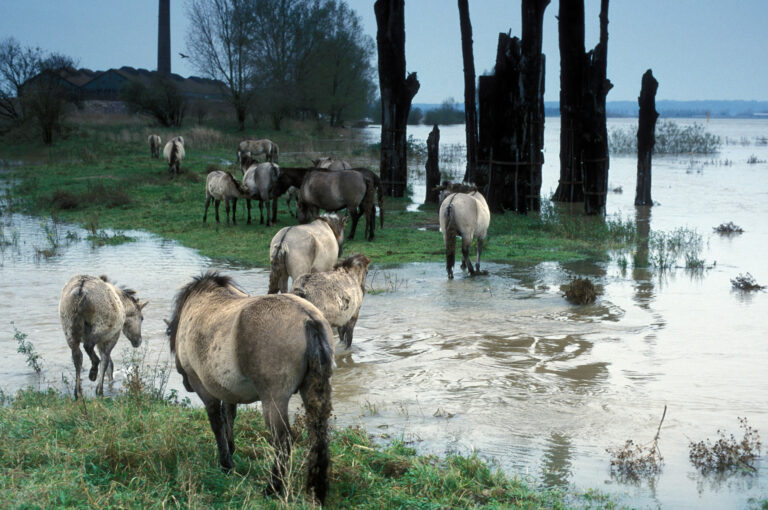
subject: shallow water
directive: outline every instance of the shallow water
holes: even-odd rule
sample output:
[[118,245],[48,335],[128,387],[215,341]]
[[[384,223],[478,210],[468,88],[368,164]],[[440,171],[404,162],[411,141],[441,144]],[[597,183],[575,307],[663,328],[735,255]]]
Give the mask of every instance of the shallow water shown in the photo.
[[[630,267],[624,272],[615,262],[523,265],[483,264],[488,276],[447,280],[443,263],[372,267],[367,285],[378,290],[366,297],[350,351],[338,350],[334,384],[334,413],[338,425],[363,424],[370,433],[384,440],[396,438],[411,442],[422,452],[476,451],[512,473],[528,476],[539,485],[600,489],[620,497],[625,504],[671,508],[735,508],[747,506],[750,497],[768,498],[768,462],[760,461],[758,477],[736,475],[723,480],[698,475],[688,460],[688,441],[715,438],[717,428],[738,434],[737,416],[746,416],[757,430],[768,432],[768,378],[765,368],[768,363],[768,292],[745,294],[731,290],[730,278],[750,271],[760,283],[768,283],[768,164],[746,164],[750,154],[768,161],[768,146],[729,144],[715,157],[655,158],[653,198],[659,203],[648,215],[638,214],[632,206],[636,167],[634,158],[612,158],[609,187],[623,186],[624,193],[608,195],[608,210],[665,232],[683,226],[698,230],[704,237],[703,257],[712,268],[697,274],[679,268],[661,275]],[[1,388],[9,395],[22,386],[54,383],[65,389],[60,376],[74,378],[69,355],[56,312],[60,288],[76,273],[103,274],[132,287],[150,301],[143,330],[149,362],[168,360],[164,325],[175,290],[200,271],[212,267],[233,275],[252,294],[266,293],[268,273],[263,269],[228,265],[199,256],[193,251],[142,232],[127,232],[138,241],[120,246],[92,247],[88,241],[73,241],[50,259],[34,254],[48,242],[37,218],[1,215],[4,239],[17,239],[0,252],[0,358],[5,359]],[[663,473],[654,481],[628,485],[610,476],[608,448],[620,447],[628,438],[644,444],[654,437],[664,405],[669,406],[659,442],[665,461]],[[605,289],[595,305],[571,306],[560,295],[559,286],[575,276],[587,276]],[[712,120],[707,129],[735,140],[768,135],[768,121]],[[42,384],[17,352],[10,321],[32,341],[45,362]],[[557,178],[557,119],[547,119],[547,149],[543,191],[554,190]],[[746,233],[732,237],[712,235],[712,227],[729,220],[741,226]],[[112,390],[117,392],[124,373],[121,359],[131,348],[123,338],[116,349],[116,382]],[[462,143],[463,127],[442,129],[441,143]],[[70,230],[83,239],[87,233],[72,226],[59,226],[62,241]],[[168,386],[186,395],[176,374]],[[627,119],[611,119],[612,126],[631,122]],[[85,381],[86,394],[93,394],[93,383]]]

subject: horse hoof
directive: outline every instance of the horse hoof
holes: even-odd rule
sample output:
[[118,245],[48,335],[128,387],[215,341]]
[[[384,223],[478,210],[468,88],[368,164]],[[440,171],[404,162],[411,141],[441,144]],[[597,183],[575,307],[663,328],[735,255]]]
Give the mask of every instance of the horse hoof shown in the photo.
[[97,370],[91,370],[89,373],[89,380],[92,381],[96,381],[97,377]]

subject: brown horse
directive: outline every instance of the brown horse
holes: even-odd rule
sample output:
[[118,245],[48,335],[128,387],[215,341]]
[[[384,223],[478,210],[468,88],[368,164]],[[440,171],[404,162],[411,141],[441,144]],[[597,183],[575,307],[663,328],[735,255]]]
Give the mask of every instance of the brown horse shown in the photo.
[[375,189],[378,196],[378,202],[380,222],[380,228],[383,228],[384,224],[383,194],[382,187],[382,183],[379,175],[367,168],[361,167],[354,168],[345,160],[339,159],[332,157],[322,157],[311,161],[316,168],[332,170],[354,170],[361,173],[365,178],[371,182]]
[[265,155],[267,161],[277,163],[279,156],[279,146],[274,142],[267,139],[262,139],[260,140],[244,140],[239,143],[237,152],[238,160],[244,155],[253,158],[261,154]]
[[225,207],[226,223],[229,224],[230,201],[232,201],[232,222],[236,225],[236,206],[238,198],[248,198],[250,194],[249,190],[236,180],[230,172],[216,170],[209,173],[206,179],[206,198],[203,222],[206,223],[207,219],[207,211],[212,200],[214,201],[216,222],[220,223],[219,214],[219,204],[224,199]]
[[[305,177],[314,168],[294,167],[280,167],[280,174],[272,189],[272,215],[273,221],[276,221],[277,215],[278,198],[291,190],[291,188],[299,189]],[[290,195],[288,198],[289,211],[290,213]],[[299,195],[297,190],[296,195]]]
[[[118,340],[121,330],[130,341],[133,347],[139,347],[141,343],[141,326],[143,319],[142,311],[148,302],[139,303],[133,290],[119,288],[109,282],[106,276],[96,277],[84,275],[79,275],[70,279],[63,288],[59,304],[59,315],[67,342],[71,350],[76,372],[74,397],[82,396],[81,380],[82,354],[80,347],[81,342],[92,363],[89,375],[91,381],[97,380],[96,395],[103,395],[103,384],[105,373],[109,374],[109,379],[113,380],[113,364],[111,358],[111,352]],[[94,351],[94,347],[98,348],[102,356],[101,361]]]
[[[455,260],[455,243],[457,235],[462,236],[462,269],[468,269],[470,275],[474,276],[480,272],[480,257],[490,221],[490,212],[483,195],[473,186],[444,184],[440,196],[439,222],[446,249],[446,266],[449,279],[453,279],[453,267]],[[469,252],[474,237],[477,237],[477,245],[476,268],[472,267]]]
[[346,348],[350,348],[352,342],[354,330],[365,293],[365,283],[370,259],[363,254],[354,254],[335,264],[332,271],[304,274],[294,281],[291,293],[310,301],[321,311],[332,327],[336,327],[339,334],[340,341],[344,342]]
[[373,241],[375,224],[373,215],[375,210],[374,199],[374,189],[372,183],[359,172],[352,170],[329,171],[323,170],[314,170],[306,174],[299,191],[299,198],[297,212],[299,223],[307,223],[317,216],[319,208],[331,212],[346,208],[352,217],[352,226],[349,239],[353,239],[359,219],[364,214],[366,218],[366,234],[369,241]]
[[313,160],[312,161],[314,167],[332,170],[343,170],[352,169],[352,166],[345,160],[338,159],[334,157],[330,156],[331,157],[323,157]]
[[287,403],[295,392],[300,393],[307,416],[307,426],[311,444],[309,455],[307,484],[322,505],[328,491],[328,421],[331,409],[331,377],[333,361],[332,330],[320,311],[307,301],[292,295],[250,296],[238,288],[231,279],[213,271],[195,278],[177,293],[167,331],[178,371],[187,390],[196,392],[204,404],[217,444],[221,468],[227,473],[234,467],[232,455],[235,450],[233,429],[237,405],[261,401],[265,422],[271,433],[270,442],[276,451],[268,489],[281,494],[291,449],[291,434]]
[[277,232],[270,243],[270,266],[269,293],[288,292],[288,277],[295,281],[301,274],[314,272],[327,271],[331,269],[342,252],[346,217],[340,218],[336,215],[322,215],[309,224],[286,227]]

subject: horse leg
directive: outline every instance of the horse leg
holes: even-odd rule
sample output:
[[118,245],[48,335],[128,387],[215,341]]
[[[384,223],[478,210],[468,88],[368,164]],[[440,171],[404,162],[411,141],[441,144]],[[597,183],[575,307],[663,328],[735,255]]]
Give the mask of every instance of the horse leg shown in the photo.
[[105,343],[96,344],[102,356],[98,369],[96,393],[99,397],[103,395],[103,387],[104,377],[111,361],[110,356],[112,348],[116,345],[120,332],[119,332],[110,340]]
[[212,199],[211,195],[206,197],[205,207],[204,211],[203,222],[206,223],[207,217],[207,212]]
[[95,381],[97,377],[98,367],[100,363],[100,360],[94,351],[94,345],[88,342],[88,338],[84,343],[84,348],[90,359],[92,364],[91,368],[89,372],[89,378],[91,381]]
[[228,199],[224,199],[225,207],[225,212],[226,224],[229,225],[230,204],[230,200]]
[[480,258],[482,251],[484,239],[479,237],[478,237],[477,241],[476,254],[476,260],[475,269],[479,274],[480,270]]
[[214,199],[215,214],[216,222],[219,223],[220,223],[219,211],[220,201],[219,199]]
[[[264,202],[263,199],[261,199],[259,200],[260,218],[260,224],[264,224],[263,209]],[[268,220],[267,223],[268,225]]]
[[251,225],[251,201],[250,199],[246,199],[247,211],[247,224]]
[[353,338],[353,334],[354,328],[358,319],[359,313],[358,309],[358,313],[353,316],[346,324],[338,328],[340,340],[344,342],[346,348],[349,349],[351,346]]
[[75,366],[76,376],[74,395],[75,401],[80,396],[82,396],[81,377],[81,372],[83,356],[80,347],[79,343],[69,347],[71,347],[72,354],[72,358]]
[[218,449],[221,468],[226,473],[230,472],[233,468],[234,464],[229,446],[228,431],[228,421],[223,410],[222,401],[216,399],[204,391],[201,393],[198,388],[197,392],[203,401],[206,409],[211,427],[215,437]]
[[232,219],[233,225],[236,225],[236,212],[237,198],[233,198],[232,201]]
[[226,437],[230,454],[235,453],[235,445],[234,441],[233,428],[236,415],[237,404],[225,402],[222,402],[223,406],[223,412],[226,423]]
[[361,214],[356,208],[350,208],[349,211],[351,215],[352,220],[352,224],[350,234],[348,238],[349,240],[353,240],[358,222],[360,218]]
[[271,472],[270,481],[267,487],[267,493],[283,494],[284,490],[284,479],[286,470],[287,462],[290,456],[291,446],[291,437],[289,425],[288,406],[288,399],[282,397],[272,398],[268,397],[262,401],[263,412],[266,424],[271,434],[271,438],[270,442],[275,450],[275,460]]
[[462,266],[466,265],[467,269],[472,277],[476,274],[474,269],[471,263],[470,256],[470,250],[472,237],[467,235],[462,237]]

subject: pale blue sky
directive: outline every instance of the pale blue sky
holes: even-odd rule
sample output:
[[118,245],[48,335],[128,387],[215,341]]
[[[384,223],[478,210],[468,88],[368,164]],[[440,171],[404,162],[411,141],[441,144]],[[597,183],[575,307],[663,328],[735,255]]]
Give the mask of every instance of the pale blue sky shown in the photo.
[[[609,12],[608,76],[614,84],[608,100],[636,100],[642,73],[650,67],[659,81],[658,99],[745,99],[768,100],[768,0],[612,0]],[[100,70],[127,65],[152,69],[156,68],[157,0],[0,0],[0,39],[12,35],[26,45],[35,45],[75,57],[83,67]],[[406,54],[408,71],[417,71],[422,87],[414,102],[436,103],[450,96],[461,102],[463,95],[463,79],[457,2],[453,0],[406,0]],[[469,0],[474,36],[475,67],[478,73],[492,69],[498,32],[512,30],[512,35],[520,35],[520,0]],[[559,92],[559,59],[556,16],[559,1],[553,0],[545,12],[544,31],[544,52],[547,57],[546,100],[557,100]],[[180,59],[178,51],[185,52],[186,17],[184,0],[171,0],[172,44],[172,71],[185,76],[195,73],[187,60]],[[366,31],[375,38],[376,27],[372,0],[348,0],[348,4],[361,15]],[[587,44],[591,48],[597,41],[599,0],[586,0]]]

